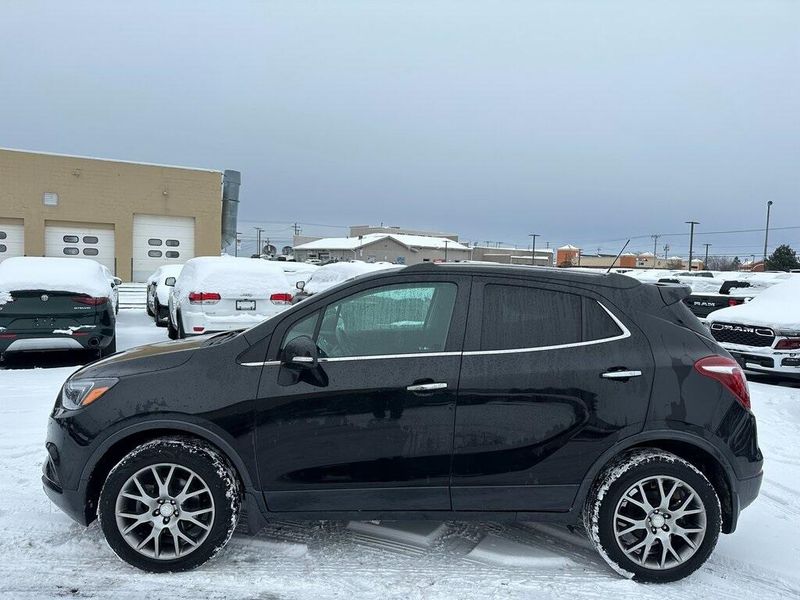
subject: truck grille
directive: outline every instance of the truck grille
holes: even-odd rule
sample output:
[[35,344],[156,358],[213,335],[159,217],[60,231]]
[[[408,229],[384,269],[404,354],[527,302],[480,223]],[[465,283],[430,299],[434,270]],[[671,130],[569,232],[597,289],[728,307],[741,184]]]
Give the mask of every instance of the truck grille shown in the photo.
[[719,323],[711,323],[711,332],[714,338],[719,342],[723,342],[747,346],[758,347],[771,347],[776,337],[773,330],[769,328],[739,324]]

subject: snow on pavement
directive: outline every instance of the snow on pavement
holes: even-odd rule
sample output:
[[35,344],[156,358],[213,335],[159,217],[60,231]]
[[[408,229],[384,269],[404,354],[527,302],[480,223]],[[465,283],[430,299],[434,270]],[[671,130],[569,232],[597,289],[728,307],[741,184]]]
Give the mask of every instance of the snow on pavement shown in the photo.
[[[96,523],[84,529],[54,507],[42,492],[40,478],[46,420],[62,382],[78,367],[61,364],[42,369],[31,363],[0,371],[0,421],[5,427],[0,439],[0,597],[30,599],[71,597],[82,598],[265,598],[412,598],[426,599],[447,598],[562,598],[669,599],[747,597],[800,598],[800,535],[800,462],[795,445],[800,423],[800,390],[752,382],[753,406],[759,420],[760,442],[766,456],[765,479],[760,497],[742,515],[737,533],[722,537],[709,562],[688,580],[664,586],[642,585],[617,577],[588,545],[586,539],[563,528],[543,525],[464,522],[420,523],[274,522],[256,537],[237,534],[219,556],[196,571],[179,574],[145,574],[121,562],[106,545]],[[142,311],[121,311],[118,324],[118,348],[167,339],[165,329],[155,327]]]

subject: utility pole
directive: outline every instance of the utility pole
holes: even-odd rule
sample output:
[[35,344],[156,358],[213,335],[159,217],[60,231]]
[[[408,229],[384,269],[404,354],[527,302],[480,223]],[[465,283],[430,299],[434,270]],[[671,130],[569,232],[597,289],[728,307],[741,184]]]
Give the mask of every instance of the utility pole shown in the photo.
[[766,271],[767,262],[768,242],[769,226],[770,216],[770,212],[773,201],[767,201],[766,225],[765,230],[764,255],[763,253],[763,271]]
[[670,249],[670,245],[669,244],[665,244],[663,248],[664,252],[664,256],[665,264],[668,258],[668,253]]
[[301,232],[301,228],[300,228],[298,223],[296,221],[293,225],[294,235],[297,236]]
[[448,252],[448,248],[449,240],[447,239],[445,239],[444,243],[445,247],[444,252],[444,262],[447,262]]
[[532,252],[531,261],[531,265],[535,265],[535,248],[536,238],[537,238],[539,234],[529,234],[530,237],[532,237],[532,243],[531,248]]
[[700,222],[694,221],[687,221],[686,224],[690,224],[690,234],[689,257],[689,264],[688,269],[691,273],[692,268],[693,252],[693,244],[694,226]]
[[652,268],[656,268],[657,256],[657,246],[658,240],[660,236],[659,234],[654,234],[650,236],[653,238],[654,242],[653,263]]
[[253,228],[256,230],[257,238],[257,254],[260,256],[262,252],[261,239],[261,233],[265,230],[261,227],[257,226]]
[[240,241],[241,232],[236,232],[235,252],[235,256],[238,257],[238,253],[241,240]]
[[705,248],[705,252],[704,269],[707,271],[708,267],[709,247],[713,244],[708,243],[704,243]]

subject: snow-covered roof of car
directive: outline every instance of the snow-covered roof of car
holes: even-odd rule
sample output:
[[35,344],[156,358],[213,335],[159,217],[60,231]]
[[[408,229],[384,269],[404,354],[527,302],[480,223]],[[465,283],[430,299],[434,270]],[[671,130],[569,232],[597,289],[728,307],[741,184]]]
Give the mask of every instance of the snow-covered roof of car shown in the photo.
[[345,262],[331,263],[318,268],[306,281],[304,291],[310,294],[315,294],[326,290],[342,282],[364,274],[393,268],[396,269],[401,268],[401,266],[383,262],[377,263],[368,263],[361,261],[353,261],[351,262]]
[[769,327],[777,329],[800,331],[800,275],[794,275],[789,279],[768,288],[747,303],[712,312],[708,317],[708,321],[725,322],[731,322]]
[[292,288],[285,275],[280,263],[267,260],[240,257],[219,256],[193,258],[186,262],[177,280],[174,290],[175,296],[180,299],[192,292],[214,292],[230,296],[258,293],[292,292]]
[[27,290],[38,290],[61,291],[89,295],[95,297],[108,297],[111,292],[110,283],[100,264],[94,260],[78,258],[40,257],[11,257],[0,263],[0,293]]

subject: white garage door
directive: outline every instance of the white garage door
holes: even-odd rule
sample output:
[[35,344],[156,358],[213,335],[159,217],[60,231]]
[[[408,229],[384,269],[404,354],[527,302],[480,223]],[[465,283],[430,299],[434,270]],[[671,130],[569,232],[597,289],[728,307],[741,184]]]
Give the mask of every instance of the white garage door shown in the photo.
[[133,281],[143,282],[160,266],[168,264],[182,264],[194,257],[195,229],[195,221],[193,217],[175,217],[156,215],[136,214],[134,218],[133,237]]
[[111,272],[115,274],[115,230],[88,223],[72,223],[70,224],[46,224],[45,231],[45,255],[53,257],[76,257],[93,259],[106,266]]
[[5,220],[0,219],[0,262],[7,258],[24,255],[24,227],[22,223]]

